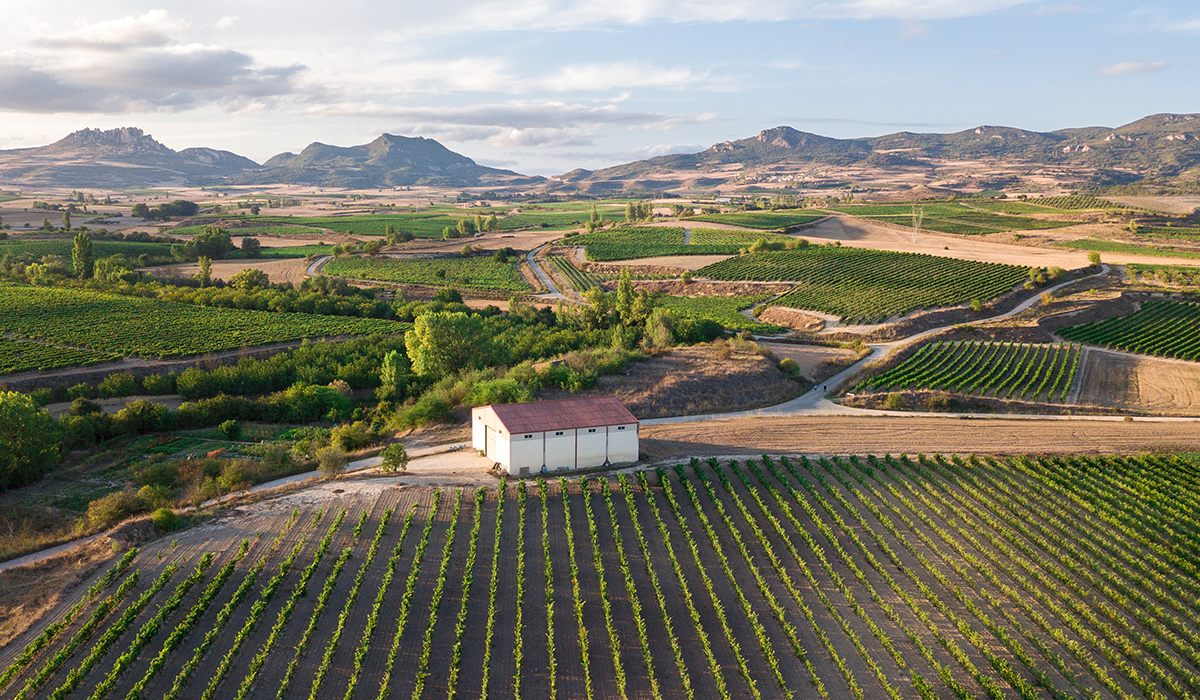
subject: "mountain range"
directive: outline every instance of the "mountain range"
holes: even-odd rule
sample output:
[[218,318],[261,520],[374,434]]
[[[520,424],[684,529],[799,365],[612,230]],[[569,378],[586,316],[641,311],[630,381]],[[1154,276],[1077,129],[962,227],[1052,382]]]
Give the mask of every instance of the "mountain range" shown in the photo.
[[592,171],[580,169],[549,179],[483,166],[431,139],[384,134],[364,145],[341,147],[314,142],[299,153],[281,153],[260,164],[232,152],[208,148],[170,149],[138,128],[82,129],[48,146],[0,151],[0,185],[118,188],[152,185],[291,184],[360,189],[419,185],[515,187],[544,187],[561,192],[633,189],[669,190],[719,186],[732,181],[751,182],[754,174],[817,166],[846,169],[920,172],[933,178],[935,173],[960,163],[1002,164],[1018,175],[1055,167],[1070,170],[1074,180],[1093,185],[1130,184],[1200,186],[1200,114],[1157,114],[1116,128],[1090,127],[1041,132],[989,125],[947,134],[902,132],[871,138],[836,139],[779,126],[745,139],[718,143],[701,152],[667,155]]

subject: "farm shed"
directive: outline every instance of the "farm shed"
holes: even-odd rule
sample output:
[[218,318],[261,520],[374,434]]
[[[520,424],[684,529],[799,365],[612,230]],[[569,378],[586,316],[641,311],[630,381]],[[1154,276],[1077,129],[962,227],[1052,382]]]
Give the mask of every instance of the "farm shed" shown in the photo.
[[473,446],[513,476],[636,462],[639,454],[638,421],[617,398],[604,397],[482,406],[472,409]]

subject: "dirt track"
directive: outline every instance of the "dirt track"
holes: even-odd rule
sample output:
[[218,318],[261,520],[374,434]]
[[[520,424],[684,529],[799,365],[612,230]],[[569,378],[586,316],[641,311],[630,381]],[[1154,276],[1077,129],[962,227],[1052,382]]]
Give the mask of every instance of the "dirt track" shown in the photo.
[[767,453],[880,454],[920,453],[1061,454],[1127,454],[1169,449],[1200,450],[1200,427],[1194,422],[1129,422],[973,419],[912,417],[791,416],[787,417],[760,417],[706,422],[646,425],[641,427],[642,451],[656,460],[695,455],[756,455]]

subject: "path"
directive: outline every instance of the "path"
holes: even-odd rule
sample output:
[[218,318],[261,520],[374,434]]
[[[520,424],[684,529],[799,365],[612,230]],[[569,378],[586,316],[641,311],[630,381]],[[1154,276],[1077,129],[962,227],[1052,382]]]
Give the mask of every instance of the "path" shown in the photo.
[[558,289],[551,279],[539,266],[534,260],[533,256],[551,244],[544,244],[526,253],[526,259],[532,270],[549,291],[547,294],[539,295],[539,298],[549,298],[567,301],[573,303],[580,303],[580,302],[565,295]]
[[333,259],[333,256],[327,255],[318,258],[313,261],[306,270],[306,274],[309,276],[315,276],[319,274],[321,269],[331,260]]

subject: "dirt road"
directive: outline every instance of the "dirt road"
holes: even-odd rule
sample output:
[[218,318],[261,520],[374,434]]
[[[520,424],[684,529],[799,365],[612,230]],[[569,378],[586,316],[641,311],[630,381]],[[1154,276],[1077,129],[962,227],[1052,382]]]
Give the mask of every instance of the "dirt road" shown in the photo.
[[989,454],[1127,454],[1161,450],[1200,450],[1200,433],[1195,422],[1124,422],[980,419],[855,416],[779,416],[707,421],[701,425],[684,423],[643,425],[640,430],[643,452],[655,461],[697,455],[759,455],[765,453],[907,454],[949,452]]

